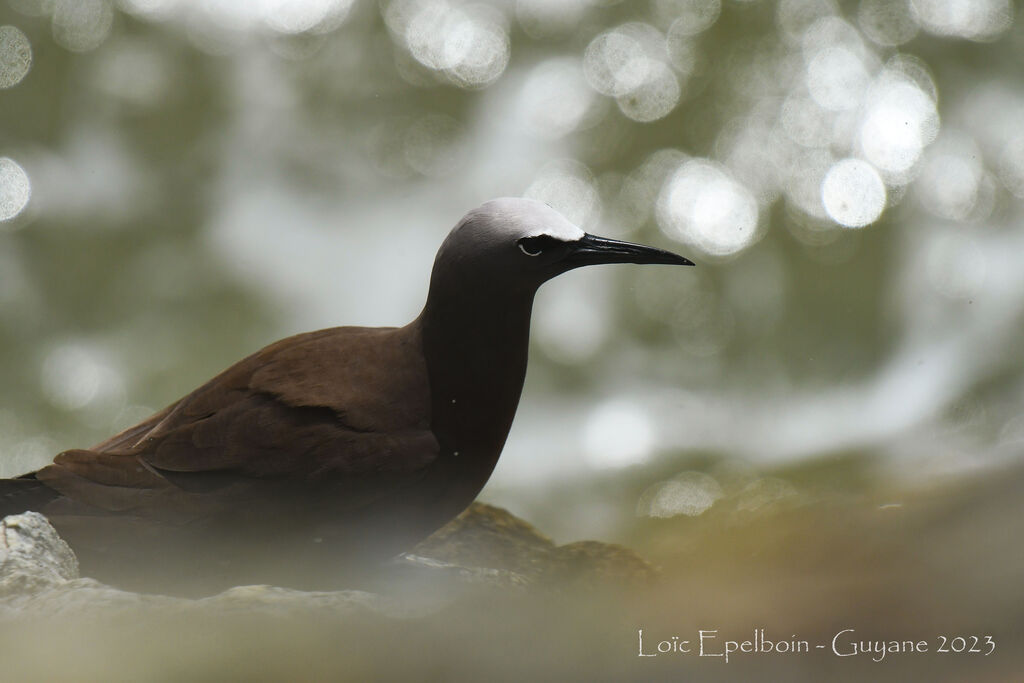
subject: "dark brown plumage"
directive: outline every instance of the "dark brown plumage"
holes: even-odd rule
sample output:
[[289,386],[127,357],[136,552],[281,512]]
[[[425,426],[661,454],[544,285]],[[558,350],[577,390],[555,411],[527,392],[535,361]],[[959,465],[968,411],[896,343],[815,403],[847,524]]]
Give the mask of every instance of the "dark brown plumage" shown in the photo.
[[161,412],[90,449],[65,451],[40,471],[0,483],[0,515],[33,508],[47,515],[81,558],[84,573],[134,587],[199,590],[250,581],[316,588],[338,585],[351,571],[404,551],[454,517],[472,501],[493,470],[511,425],[525,375],[530,312],[535,289],[550,277],[580,265],[603,262],[690,263],[667,252],[585,235],[554,211],[533,201],[508,199],[491,202],[465,216],[438,252],[425,309],[417,319],[403,328],[337,327],[287,338],[250,355]]

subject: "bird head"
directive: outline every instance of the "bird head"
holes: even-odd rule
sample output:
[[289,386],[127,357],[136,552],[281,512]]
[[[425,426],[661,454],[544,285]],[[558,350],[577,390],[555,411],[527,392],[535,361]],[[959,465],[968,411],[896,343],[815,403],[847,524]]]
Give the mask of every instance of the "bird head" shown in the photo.
[[671,252],[648,246],[587,234],[547,204],[524,198],[501,198],[487,202],[466,214],[451,232],[439,250],[435,264],[435,277],[439,271],[471,277],[474,281],[494,283],[504,281],[510,286],[536,289],[540,284],[562,273],[582,266],[616,263],[694,265],[690,260]]

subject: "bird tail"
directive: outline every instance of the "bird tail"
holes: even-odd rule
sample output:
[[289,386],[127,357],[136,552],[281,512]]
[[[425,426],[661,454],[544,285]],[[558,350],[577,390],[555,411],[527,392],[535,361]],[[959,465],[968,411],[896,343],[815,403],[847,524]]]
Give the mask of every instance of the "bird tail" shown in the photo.
[[0,479],[0,518],[10,515],[40,509],[60,495],[56,492],[35,479],[33,475],[26,476],[13,479]]

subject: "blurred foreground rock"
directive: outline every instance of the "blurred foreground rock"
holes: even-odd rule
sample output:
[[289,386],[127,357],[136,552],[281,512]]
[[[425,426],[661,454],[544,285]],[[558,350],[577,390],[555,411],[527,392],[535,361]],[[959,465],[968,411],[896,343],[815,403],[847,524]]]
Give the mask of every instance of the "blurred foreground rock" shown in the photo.
[[210,597],[195,600],[120,590],[80,576],[75,555],[43,515],[33,512],[9,516],[0,521],[0,617],[27,613],[40,615],[64,613],[84,608],[127,609],[142,606],[157,606],[181,610],[213,608],[227,611],[252,609],[275,612],[354,611],[388,617],[413,617],[433,612],[472,590],[557,590],[563,587],[592,587],[599,584],[628,585],[645,584],[657,577],[654,568],[632,551],[621,546],[588,541],[559,546],[525,522],[502,509],[477,502],[456,519],[417,546],[413,552],[393,562],[374,592],[359,590],[312,592],[260,585],[236,587]]
[[481,503],[474,503],[458,517],[417,546],[412,553],[465,567],[486,567],[513,572],[529,584],[564,585],[589,585],[605,583],[628,584],[647,583],[657,578],[656,570],[632,550],[618,545],[592,541],[582,541],[559,546],[532,526],[501,508]]

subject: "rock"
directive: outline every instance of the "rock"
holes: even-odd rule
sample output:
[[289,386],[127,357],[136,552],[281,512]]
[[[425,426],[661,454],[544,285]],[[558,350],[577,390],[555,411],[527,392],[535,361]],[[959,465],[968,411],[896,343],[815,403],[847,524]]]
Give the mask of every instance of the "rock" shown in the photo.
[[65,583],[78,577],[78,564],[74,554],[43,515],[34,511],[6,517],[0,522],[0,598],[15,600]]
[[415,547],[412,554],[431,558],[462,567],[486,567],[514,572],[532,581],[543,575],[556,547],[552,540],[538,531],[532,526],[501,508],[481,503],[473,503],[460,515]]
[[7,600],[0,598],[0,606],[15,614],[31,614],[37,616],[47,616],[80,613],[87,610],[100,610],[108,614],[133,610],[143,607],[176,607],[180,601],[175,598],[159,595],[137,593],[118,589],[88,578],[79,578],[74,580],[58,582],[17,597],[11,596]]
[[657,570],[633,551],[622,546],[594,541],[582,541],[559,546],[531,525],[501,508],[477,502],[472,504],[454,520],[417,546],[413,553],[464,567],[485,567],[510,571],[525,578],[528,583],[542,583],[548,585],[618,583],[634,584],[651,582],[658,577]]
[[393,570],[392,578],[399,576],[422,587],[432,584],[434,589],[445,588],[450,592],[459,586],[504,589],[522,589],[533,583],[531,578],[515,571],[488,567],[466,566],[418,555],[407,553],[393,560],[390,565]]
[[80,578],[77,560],[73,552],[43,515],[35,512],[27,512],[17,515],[11,515],[0,520],[0,611],[19,613],[29,612],[40,615],[60,613],[86,607],[124,608],[155,603],[165,604],[174,599],[161,596],[144,595],[116,589],[87,578]]
[[548,580],[560,583],[566,582],[591,587],[600,584],[625,585],[641,585],[655,582],[660,576],[659,571],[635,552],[624,546],[593,541],[580,541],[561,546],[556,549],[554,559],[546,574]]
[[476,502],[449,524],[418,545],[412,552],[394,561],[374,591],[352,590],[313,592],[259,585],[235,587],[213,596],[196,600],[124,591],[79,576],[77,559],[43,515],[32,512],[5,517],[0,524],[0,613],[50,615],[98,608],[108,612],[153,607],[174,611],[215,610],[219,612],[254,611],[285,614],[324,611],[335,615],[353,612],[391,619],[412,618],[427,615],[480,590],[511,591],[646,582],[657,576],[655,569],[629,549],[590,540],[558,546],[534,527],[500,508]]
[[349,613],[358,613],[396,619],[417,617],[434,612],[441,606],[437,601],[416,601],[359,590],[319,591],[303,591],[265,585],[251,585],[232,588],[210,597],[197,600],[180,599],[181,606],[187,608],[213,609],[222,614],[234,612],[250,612],[255,611],[287,615],[322,611],[334,615]]

